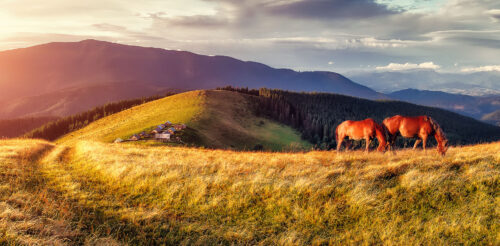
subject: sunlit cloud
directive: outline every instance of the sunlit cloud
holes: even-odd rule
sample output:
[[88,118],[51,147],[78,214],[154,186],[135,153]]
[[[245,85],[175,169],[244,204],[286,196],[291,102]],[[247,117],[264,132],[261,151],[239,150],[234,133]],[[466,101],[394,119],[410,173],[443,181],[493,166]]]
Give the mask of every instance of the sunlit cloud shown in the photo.
[[378,70],[395,71],[410,70],[421,69],[425,69],[436,70],[440,68],[440,66],[435,64],[432,62],[424,62],[419,64],[413,63],[406,63],[402,64],[396,63],[391,63],[386,66],[379,66],[375,68]]
[[488,66],[470,67],[462,68],[461,71],[464,72],[490,72],[495,71],[500,72],[500,65],[488,65]]

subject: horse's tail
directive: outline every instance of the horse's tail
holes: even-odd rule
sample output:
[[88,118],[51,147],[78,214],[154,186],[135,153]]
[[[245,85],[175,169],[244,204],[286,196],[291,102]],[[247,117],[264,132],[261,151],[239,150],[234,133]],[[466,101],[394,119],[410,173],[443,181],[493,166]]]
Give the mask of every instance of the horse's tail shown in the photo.
[[378,140],[379,140],[379,150],[386,147],[388,142],[387,129],[383,124],[376,124],[375,127],[376,132]]

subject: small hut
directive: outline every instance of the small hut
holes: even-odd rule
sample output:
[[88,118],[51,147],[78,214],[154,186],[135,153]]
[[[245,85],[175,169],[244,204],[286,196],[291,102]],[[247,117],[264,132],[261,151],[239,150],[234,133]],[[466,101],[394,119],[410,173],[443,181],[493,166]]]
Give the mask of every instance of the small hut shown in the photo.
[[169,126],[173,125],[172,124],[172,122],[168,121],[166,121],[164,125]]
[[150,134],[155,134],[160,133],[164,130],[163,129],[158,127],[150,132],[152,133]]
[[118,138],[113,142],[115,143],[119,143],[124,142],[124,140],[120,138]]
[[170,128],[166,131],[171,134],[174,134],[176,131],[177,130],[173,127]]
[[186,125],[184,124],[175,124],[173,127],[177,130],[182,130],[186,128]]

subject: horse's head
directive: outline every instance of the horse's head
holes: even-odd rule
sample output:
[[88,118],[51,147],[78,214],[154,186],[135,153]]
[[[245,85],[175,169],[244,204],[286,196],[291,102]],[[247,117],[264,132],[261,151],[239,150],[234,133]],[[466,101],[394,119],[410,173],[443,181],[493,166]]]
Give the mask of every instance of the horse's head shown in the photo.
[[447,151],[449,146],[448,141],[449,140],[445,139],[440,142],[438,142],[438,152],[442,155],[444,156]]

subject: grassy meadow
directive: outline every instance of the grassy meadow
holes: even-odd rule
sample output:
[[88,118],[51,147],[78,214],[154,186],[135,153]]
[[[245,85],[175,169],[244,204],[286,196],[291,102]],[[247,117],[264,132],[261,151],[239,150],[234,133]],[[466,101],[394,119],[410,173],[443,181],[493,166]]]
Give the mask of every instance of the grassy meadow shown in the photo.
[[2,140],[0,144],[0,244],[174,244],[189,245],[237,244],[252,245],[392,244],[400,245],[415,244],[476,244],[500,245],[500,143],[451,148],[445,157],[438,155],[435,150],[401,150],[394,153],[379,153],[320,151],[287,153],[281,152],[249,152],[179,147],[127,145],[87,141],[76,141],[71,144],[55,144],[34,140]]

